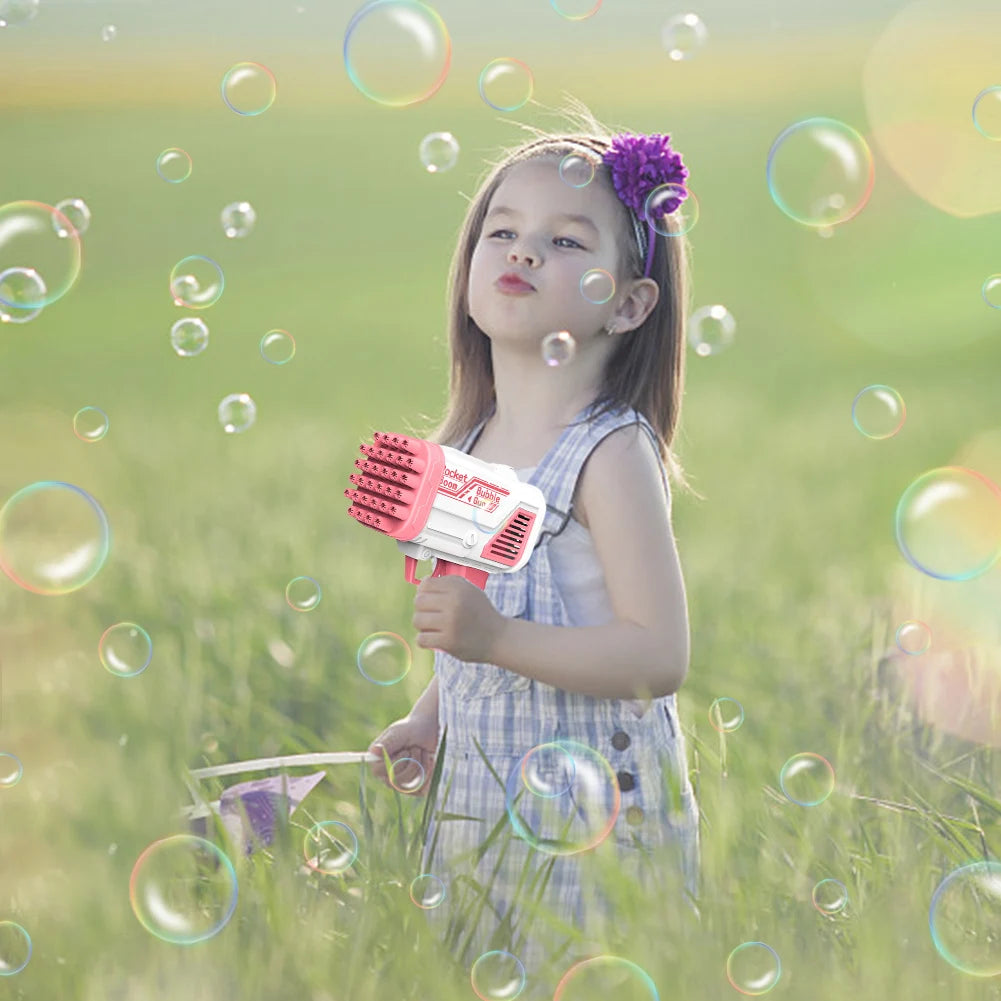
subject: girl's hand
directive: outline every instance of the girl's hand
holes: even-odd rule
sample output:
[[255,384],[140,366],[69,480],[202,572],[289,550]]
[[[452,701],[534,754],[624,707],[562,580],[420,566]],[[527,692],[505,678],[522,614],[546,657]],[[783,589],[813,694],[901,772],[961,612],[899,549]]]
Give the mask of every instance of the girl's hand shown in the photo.
[[445,576],[435,578],[425,577],[418,586],[414,604],[415,612],[411,623],[418,632],[417,646],[442,650],[463,661],[490,663],[498,640],[507,621],[495,608],[485,593],[465,578],[456,576]]
[[[379,755],[379,760],[369,763],[372,775],[388,786],[409,794],[424,795],[432,777],[438,742],[438,720],[436,712],[423,715],[410,715],[389,725],[369,746],[368,751]],[[392,777],[387,770],[385,757],[388,757],[392,768]],[[414,761],[400,761],[406,758]]]

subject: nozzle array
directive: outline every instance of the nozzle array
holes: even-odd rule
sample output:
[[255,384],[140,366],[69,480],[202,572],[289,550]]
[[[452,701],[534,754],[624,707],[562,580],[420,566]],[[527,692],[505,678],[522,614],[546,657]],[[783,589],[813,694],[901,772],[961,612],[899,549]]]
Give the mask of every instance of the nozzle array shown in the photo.
[[343,494],[353,502],[347,513],[360,522],[390,535],[408,518],[415,498],[415,491],[426,464],[407,437],[379,432],[374,432],[375,445],[361,444],[360,449],[367,458],[355,460],[354,464],[362,474],[353,474],[348,478],[358,489],[346,489]]

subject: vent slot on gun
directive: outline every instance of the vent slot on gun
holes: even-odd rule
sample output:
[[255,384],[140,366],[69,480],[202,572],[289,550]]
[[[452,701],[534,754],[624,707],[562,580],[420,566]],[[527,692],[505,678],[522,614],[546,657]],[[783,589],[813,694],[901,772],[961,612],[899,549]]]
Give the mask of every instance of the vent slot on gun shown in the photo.
[[481,554],[485,558],[509,566],[515,565],[521,557],[530,534],[536,514],[519,507],[509,518],[505,524],[487,544]]

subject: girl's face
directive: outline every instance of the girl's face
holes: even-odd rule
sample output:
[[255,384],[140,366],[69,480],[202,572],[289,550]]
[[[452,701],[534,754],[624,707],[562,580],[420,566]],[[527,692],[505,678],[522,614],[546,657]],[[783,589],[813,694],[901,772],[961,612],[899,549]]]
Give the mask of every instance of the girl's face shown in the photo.
[[[518,164],[507,173],[492,196],[471,259],[468,290],[469,314],[491,340],[520,341],[537,349],[540,340],[550,333],[567,330],[579,341],[599,334],[614,315],[619,290],[601,303],[612,287],[603,277],[581,290],[581,278],[587,273],[601,268],[617,282],[620,276],[617,237],[623,227],[622,207],[613,191],[597,177],[584,187],[575,189],[560,179],[558,157],[541,157]],[[515,275],[526,285],[504,278]]]

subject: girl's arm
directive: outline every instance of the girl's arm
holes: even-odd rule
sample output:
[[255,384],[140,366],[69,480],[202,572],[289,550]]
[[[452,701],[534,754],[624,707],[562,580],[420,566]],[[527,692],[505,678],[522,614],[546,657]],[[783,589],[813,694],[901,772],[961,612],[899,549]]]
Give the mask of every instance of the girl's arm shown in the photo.
[[438,676],[434,674],[431,681],[425,690],[415,702],[409,714],[410,718],[421,717],[427,717],[437,721],[438,717],[439,707]]

